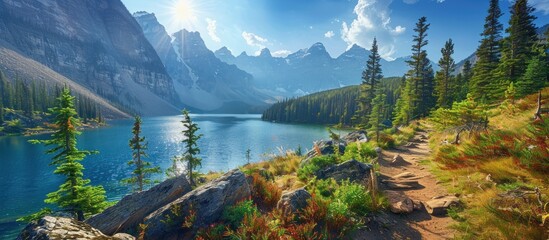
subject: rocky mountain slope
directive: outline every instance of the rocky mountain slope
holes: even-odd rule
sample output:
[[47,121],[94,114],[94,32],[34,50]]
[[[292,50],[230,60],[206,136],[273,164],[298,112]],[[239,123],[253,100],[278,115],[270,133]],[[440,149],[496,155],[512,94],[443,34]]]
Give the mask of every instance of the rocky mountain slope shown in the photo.
[[134,16],[143,29],[145,35],[159,55],[163,64],[174,81],[175,91],[185,105],[204,111],[240,113],[256,112],[266,107],[268,102],[272,100],[269,96],[258,91],[254,87],[254,79],[252,75],[234,66],[221,61],[206,46],[199,33],[182,30],[170,36],[165,29],[157,20],[154,14],[143,12],[136,12]]
[[[264,48],[258,56],[249,56],[244,52],[235,57],[225,46],[215,52],[216,56],[223,61],[237,66],[253,75],[257,81],[258,87],[267,90],[272,94],[287,97],[304,95],[309,93],[351,85],[355,85],[361,83],[361,75],[370,52],[358,45],[354,45],[345,52],[336,58],[332,58],[326,50],[322,43],[316,43],[308,48],[302,49],[283,58],[277,57],[273,57],[268,49]],[[400,76],[404,75],[408,68],[405,62],[408,58],[398,58],[392,61],[381,60],[383,72],[386,77],[393,76]]]
[[[1,0],[0,5],[0,47],[11,50],[24,58],[35,61],[86,88],[119,106],[124,106],[145,115],[158,115],[176,113],[174,105],[179,103],[172,81],[155,51],[144,36],[139,26],[120,0],[95,0],[91,1],[77,0],[60,3],[54,0]],[[41,78],[39,75],[30,75],[31,79]],[[18,74],[22,74],[27,69],[22,69]]]

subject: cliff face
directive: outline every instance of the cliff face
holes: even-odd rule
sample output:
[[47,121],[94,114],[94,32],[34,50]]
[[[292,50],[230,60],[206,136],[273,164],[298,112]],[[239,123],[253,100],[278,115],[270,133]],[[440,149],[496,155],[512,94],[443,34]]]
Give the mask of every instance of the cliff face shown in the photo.
[[175,112],[173,105],[179,102],[174,90],[172,81],[156,52],[144,36],[141,29],[120,0],[78,0],[66,1],[44,0],[0,0],[0,46],[15,50],[95,92],[119,105],[131,107],[145,115],[162,114]]
[[175,90],[183,103],[193,108],[208,112],[241,113],[258,112],[266,107],[268,101],[273,101],[270,97],[256,90],[253,76],[233,65],[228,64],[218,59],[212,51],[207,48],[198,32],[190,32],[186,30],[179,31],[170,36],[154,15],[146,12],[138,12],[133,15],[143,30],[145,35],[156,51],[174,82]]

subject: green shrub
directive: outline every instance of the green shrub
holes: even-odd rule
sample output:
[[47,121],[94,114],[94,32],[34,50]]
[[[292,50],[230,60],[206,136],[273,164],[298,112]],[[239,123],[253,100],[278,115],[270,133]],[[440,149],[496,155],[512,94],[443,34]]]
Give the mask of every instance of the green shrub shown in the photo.
[[375,149],[371,144],[367,143],[358,143],[355,142],[351,143],[346,147],[344,155],[341,157],[342,161],[345,161],[353,159],[363,162],[369,162],[369,160],[377,157],[377,152],[376,154]]
[[348,205],[340,200],[338,199],[335,200],[329,204],[328,209],[328,216],[332,218],[333,218],[340,216],[345,216],[347,217],[351,215],[351,213]]
[[321,197],[327,198],[331,197],[337,188],[338,186],[337,182],[332,178],[330,178],[322,180],[317,180],[315,177],[307,186],[307,190],[310,192],[318,193]]
[[355,183],[351,183],[345,180],[334,193],[334,199],[340,200],[344,204],[346,205],[351,212],[361,215],[366,214],[369,210],[369,206],[371,206],[372,202],[371,198],[367,190],[363,185]]
[[252,200],[248,200],[239,203],[224,210],[222,217],[222,218],[226,223],[230,225],[230,227],[234,229],[238,228],[241,224],[245,216],[249,217],[259,212],[256,206],[254,205]]
[[322,156],[318,156],[311,159],[308,163],[304,165],[299,169],[298,169],[297,173],[300,180],[305,180],[310,177],[314,175],[317,171],[333,164],[337,164],[337,158],[333,155],[324,155]]

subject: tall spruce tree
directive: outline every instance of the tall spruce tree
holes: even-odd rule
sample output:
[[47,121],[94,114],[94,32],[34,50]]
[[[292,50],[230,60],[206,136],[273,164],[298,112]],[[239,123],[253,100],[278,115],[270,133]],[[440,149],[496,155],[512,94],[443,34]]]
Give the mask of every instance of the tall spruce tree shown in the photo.
[[80,162],[88,155],[94,152],[77,149],[77,137],[80,133],[78,130],[80,123],[74,104],[75,97],[71,96],[69,88],[65,86],[57,100],[57,106],[51,109],[51,113],[54,117],[55,131],[48,140],[31,140],[32,143],[39,143],[53,147],[45,152],[49,154],[54,154],[51,164],[57,167],[54,173],[65,177],[64,183],[60,185],[59,190],[48,194],[45,202],[49,204],[55,204],[59,207],[65,210],[76,214],[78,220],[83,220],[85,216],[97,213],[107,207],[105,192],[102,186],[89,186],[90,180],[83,178],[83,173],[84,167]]
[[361,92],[358,99],[358,104],[359,108],[356,113],[355,118],[358,123],[360,127],[367,128],[369,124],[369,118],[372,110],[372,106],[371,104],[372,100],[375,96],[376,87],[380,82],[383,77],[380,62],[381,58],[378,51],[377,39],[375,37],[370,52],[369,59],[367,60],[366,67],[362,74]]
[[195,183],[193,173],[193,172],[197,167],[201,166],[202,159],[197,156],[200,154],[200,150],[198,146],[198,141],[202,136],[202,134],[198,134],[198,130],[200,129],[197,124],[193,122],[188,112],[185,108],[182,112],[183,114],[183,119],[181,122],[185,128],[182,132],[185,138],[181,141],[185,144],[185,153],[178,160],[187,163],[187,169],[188,177],[190,182],[194,187]]
[[538,41],[536,29],[534,22],[536,18],[533,14],[535,9],[529,5],[527,0],[516,0],[511,8],[511,17],[509,22],[509,26],[506,30],[508,36],[503,40],[502,57],[499,72],[503,80],[514,82],[516,83],[521,76],[525,73],[528,65],[528,62],[533,54],[534,46]]
[[415,27],[414,43],[412,47],[412,57],[407,63],[411,69],[407,72],[406,85],[401,94],[401,99],[398,107],[399,109],[395,117],[395,125],[402,124],[408,124],[410,120],[426,115],[434,105],[435,101],[433,94],[434,87],[433,70],[424,47],[428,44],[427,35],[427,31],[430,25],[427,21],[426,17],[421,17]]
[[445,47],[441,49],[442,56],[438,64],[440,68],[435,77],[436,85],[437,105],[438,107],[449,108],[454,100],[454,95],[456,88],[455,79],[452,75],[455,69],[455,62],[452,56],[454,52],[454,45],[451,38],[445,43]]
[[541,89],[547,86],[548,81],[549,77],[549,63],[547,53],[545,47],[535,46],[536,51],[532,53],[531,58],[528,62],[526,70],[523,76],[517,81],[516,85],[517,91],[517,95],[520,97],[536,92]]
[[457,86],[454,97],[454,101],[461,101],[467,98],[467,95],[469,91],[469,86],[471,79],[473,75],[472,65],[470,61],[466,60],[460,73],[456,77],[456,81],[455,81]]
[[372,111],[369,120],[369,124],[376,135],[376,142],[380,143],[379,142],[380,132],[385,127],[383,124],[386,108],[386,98],[385,89],[380,85],[376,87],[375,97],[371,103],[372,107]]
[[133,136],[129,141],[129,146],[132,150],[132,160],[127,163],[130,165],[134,165],[136,169],[132,172],[133,176],[129,178],[123,180],[124,183],[135,185],[135,191],[143,191],[145,183],[146,184],[152,183],[148,177],[152,174],[161,172],[160,167],[151,167],[151,164],[148,162],[142,159],[148,156],[145,151],[148,145],[144,137],[141,136],[141,127],[142,121],[139,116],[135,116],[132,130]]
[[476,53],[477,57],[477,61],[473,69],[473,76],[471,80],[469,90],[475,99],[484,99],[489,92],[490,84],[494,83],[498,80],[495,75],[495,71],[497,68],[500,61],[501,53],[501,31],[503,30],[503,26],[499,21],[499,19],[502,15],[499,5],[499,0],[490,0],[490,3],[488,11],[488,15],[485,20],[484,29],[483,33],[481,34],[482,38],[480,45],[478,48]]

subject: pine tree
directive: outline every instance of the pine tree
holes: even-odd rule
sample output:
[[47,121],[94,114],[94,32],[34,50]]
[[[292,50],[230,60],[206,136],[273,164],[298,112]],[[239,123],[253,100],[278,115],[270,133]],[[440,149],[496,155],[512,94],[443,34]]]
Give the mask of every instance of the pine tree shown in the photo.
[[372,104],[372,111],[369,120],[369,124],[371,128],[376,134],[376,142],[380,143],[379,142],[380,132],[385,127],[383,124],[386,108],[386,97],[385,91],[382,86],[378,86],[376,89],[375,97],[372,101],[371,106]]
[[433,71],[425,49],[423,48],[428,44],[427,35],[427,31],[430,25],[427,22],[426,16],[419,19],[419,20],[414,29],[417,35],[414,35],[414,44],[412,47],[412,59],[407,62],[411,69],[407,74],[406,85],[403,90],[398,104],[399,112],[396,113],[395,120],[395,125],[402,124],[408,124],[410,120],[427,115],[435,102],[433,94],[434,86]]
[[495,71],[500,61],[501,53],[501,31],[503,30],[503,26],[499,21],[499,19],[502,15],[499,5],[499,0],[490,0],[490,4],[488,12],[488,15],[485,20],[484,29],[483,33],[481,34],[482,38],[481,43],[476,52],[478,58],[473,70],[473,76],[469,85],[469,89],[475,99],[479,99],[486,98],[489,91],[490,84],[496,82]]
[[459,102],[460,101],[465,100],[469,91],[469,86],[471,79],[473,75],[472,65],[470,61],[466,60],[464,63],[461,73],[459,73],[456,77],[456,81],[455,81],[457,86],[454,97],[454,100]]
[[147,148],[147,142],[145,142],[145,137],[141,137],[141,127],[142,121],[139,116],[135,116],[133,128],[132,127],[133,138],[129,140],[129,146],[132,150],[132,160],[127,163],[130,165],[134,165],[135,169],[132,177],[131,177],[122,181],[128,184],[133,184],[136,186],[135,191],[143,191],[144,187],[144,184],[148,184],[152,182],[148,179],[148,175],[156,173],[160,173],[161,171],[159,167],[151,167],[151,164],[148,162],[142,159],[148,156],[145,151]]
[[360,127],[366,127],[369,123],[369,117],[372,110],[371,102],[375,95],[376,87],[380,82],[383,77],[380,62],[381,58],[378,51],[377,39],[374,38],[368,61],[367,61],[365,69],[362,74],[361,92],[358,100],[358,104],[359,108],[355,115],[355,118],[359,124]]
[[181,122],[185,128],[182,132],[185,138],[181,141],[185,144],[185,152],[180,158],[179,156],[179,161],[187,163],[187,171],[189,180],[191,185],[195,185],[193,170],[200,166],[201,166],[201,158],[198,157],[198,154],[200,154],[200,150],[197,144],[202,135],[197,133],[199,129],[198,125],[192,121],[188,111],[185,109],[182,111],[183,115],[183,119]]
[[549,77],[549,63],[547,55],[543,47],[536,47],[536,53],[533,53],[531,58],[528,62],[528,65],[524,75],[517,81],[516,85],[517,91],[517,95],[521,97],[536,92],[541,89],[547,86],[547,81]]
[[436,84],[437,104],[438,107],[449,108],[454,100],[454,94],[456,87],[455,83],[455,79],[452,75],[455,69],[455,62],[451,55],[454,53],[454,45],[451,38],[445,43],[445,47],[441,49],[442,56],[438,63],[440,68],[435,77]]
[[79,220],[83,220],[86,215],[98,213],[107,207],[105,192],[102,186],[89,186],[90,180],[83,178],[83,173],[84,167],[80,162],[88,155],[94,153],[90,151],[80,150],[77,147],[77,137],[80,133],[78,130],[80,123],[74,104],[75,97],[71,96],[70,90],[65,86],[57,100],[57,106],[51,109],[51,113],[54,117],[54,122],[56,126],[55,132],[51,135],[51,139],[47,140],[32,140],[31,143],[41,143],[47,146],[53,146],[46,153],[55,155],[52,159],[51,164],[57,167],[54,173],[65,177],[64,183],[60,185],[59,190],[48,194],[45,202],[49,204],[55,204],[59,207],[76,214]]
[[533,14],[535,9],[529,5],[527,0],[516,0],[511,9],[511,17],[509,22],[509,26],[506,31],[509,35],[503,41],[502,57],[499,70],[500,76],[504,79],[515,83],[525,72],[534,48],[534,44],[538,41],[536,29],[534,22],[536,18]]

